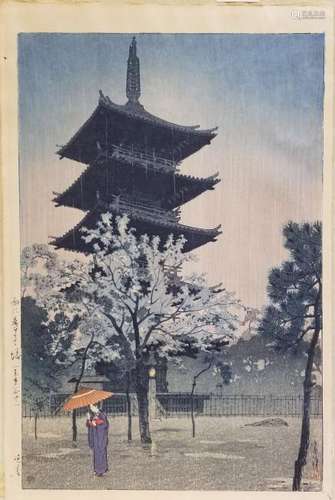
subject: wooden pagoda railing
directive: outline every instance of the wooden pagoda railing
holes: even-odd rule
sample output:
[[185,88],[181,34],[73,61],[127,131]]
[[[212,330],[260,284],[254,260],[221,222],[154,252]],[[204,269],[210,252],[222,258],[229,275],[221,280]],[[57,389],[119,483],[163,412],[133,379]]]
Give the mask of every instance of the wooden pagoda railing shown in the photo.
[[151,203],[148,207],[148,204],[139,200],[130,199],[123,196],[112,195],[112,201],[111,206],[115,209],[121,212],[131,213],[135,215],[143,216],[171,222],[176,223],[178,222],[178,217],[174,212],[165,210],[155,206]]
[[163,169],[165,171],[172,172],[176,172],[177,163],[165,158],[156,155],[154,152],[150,154],[133,147],[131,148],[126,147],[122,146],[112,145],[112,158],[124,160],[128,163],[136,163],[140,165],[145,168],[159,170]]
[[119,196],[112,195],[112,203],[108,203],[100,201],[98,203],[106,208],[112,208],[119,213],[124,213],[152,220],[169,223],[177,224],[180,229],[184,229],[187,231],[192,231],[198,233],[202,233],[215,234],[215,237],[222,232],[220,230],[221,224],[212,229],[206,229],[185,225],[179,223],[179,214],[172,211],[168,211],[154,206],[153,205],[149,206],[141,202]]

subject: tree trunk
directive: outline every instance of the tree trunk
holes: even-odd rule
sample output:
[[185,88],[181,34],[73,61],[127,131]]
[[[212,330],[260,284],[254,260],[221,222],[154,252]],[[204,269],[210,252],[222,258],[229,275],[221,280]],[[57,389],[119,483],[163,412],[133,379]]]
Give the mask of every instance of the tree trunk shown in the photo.
[[38,412],[35,412],[34,417],[34,432],[35,440],[37,440],[37,424],[38,416]]
[[76,416],[77,414],[76,409],[72,411],[72,438],[73,442],[76,442],[77,440],[77,423]]
[[[77,441],[77,412],[75,408],[72,412],[72,441],[75,442]],[[79,385],[82,377],[82,373],[80,377],[76,382],[74,392],[76,393],[78,391]]]
[[[77,379],[75,384],[74,393],[77,393],[78,390],[81,382],[81,380],[84,374],[87,356],[88,351],[93,342],[94,336],[94,332],[91,336],[90,341],[87,345],[85,349],[83,354],[81,370],[78,379]],[[73,442],[77,442],[77,414],[76,410],[73,410],[72,415],[72,438]]]
[[303,414],[300,441],[300,445],[297,459],[296,459],[294,467],[294,475],[292,487],[293,491],[301,491],[301,485],[303,468],[306,464],[310,438],[310,405],[313,385],[312,382],[312,374],[315,351],[319,336],[320,328],[317,324],[308,350],[308,354],[305,373],[305,377],[303,387],[304,391],[303,408]]
[[150,433],[149,424],[148,398],[147,392],[141,391],[137,391],[138,408],[139,416],[139,427],[141,439],[141,443],[147,444],[152,442]]
[[127,406],[128,426],[128,441],[132,441],[132,413],[131,400],[129,390],[130,392],[130,375],[128,371],[127,376],[127,385],[126,392]]
[[193,379],[191,394],[191,411],[192,431],[192,436],[194,439],[195,435],[195,426],[194,405],[194,394],[196,386],[197,380],[201,375],[209,370],[213,364],[214,358],[212,358],[209,363],[207,367],[203,369],[194,376]]
[[191,398],[191,412],[192,430],[192,436],[194,439],[195,435],[195,427],[194,408],[194,392],[196,385],[196,380],[195,378],[192,385]]
[[149,415],[148,392],[148,376],[147,367],[143,363],[143,362],[140,358],[136,363],[136,392],[138,404],[139,426],[141,441],[144,445],[152,442],[150,433],[149,424]]

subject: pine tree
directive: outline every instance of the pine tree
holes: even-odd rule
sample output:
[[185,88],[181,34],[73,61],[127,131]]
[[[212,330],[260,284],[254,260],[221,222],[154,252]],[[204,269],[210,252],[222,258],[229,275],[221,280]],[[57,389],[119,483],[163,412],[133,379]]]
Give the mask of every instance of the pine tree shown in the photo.
[[293,491],[301,490],[301,485],[303,468],[306,464],[310,438],[310,411],[313,382],[313,371],[319,346],[322,323],[322,267],[321,246],[322,238],[321,223],[317,222],[313,224],[299,224],[291,222],[284,227],[283,233],[285,240],[284,244],[289,253],[289,259],[283,262],[280,267],[272,269],[269,276],[268,294],[272,303],[267,307],[260,326],[260,332],[272,338],[276,349],[282,352],[291,349],[295,349],[303,343],[306,347],[307,358],[303,386],[303,411],[299,452],[294,466]]

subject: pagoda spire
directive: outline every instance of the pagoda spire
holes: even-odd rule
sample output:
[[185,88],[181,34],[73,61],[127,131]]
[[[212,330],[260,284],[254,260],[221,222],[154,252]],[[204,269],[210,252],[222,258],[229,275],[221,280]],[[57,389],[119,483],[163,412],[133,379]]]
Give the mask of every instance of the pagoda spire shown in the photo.
[[128,103],[138,103],[139,98],[141,94],[140,87],[140,66],[139,59],[136,53],[136,39],[134,36],[129,48],[129,54],[127,66],[126,94],[128,99]]

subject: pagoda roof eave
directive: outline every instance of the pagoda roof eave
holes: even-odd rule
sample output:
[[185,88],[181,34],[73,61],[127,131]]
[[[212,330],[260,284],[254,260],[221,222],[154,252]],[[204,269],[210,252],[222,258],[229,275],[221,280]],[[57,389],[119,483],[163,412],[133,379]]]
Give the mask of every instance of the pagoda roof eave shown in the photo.
[[[217,171],[215,174],[202,178],[178,173],[174,174],[175,180],[174,185],[177,186],[177,191],[174,190],[173,197],[176,201],[169,204],[170,208],[175,208],[189,201],[206,190],[212,190],[217,183],[220,182],[219,174]],[[85,209],[80,201],[77,200],[78,196],[85,184],[90,185],[90,180],[89,176],[94,168],[100,169],[99,165],[89,165],[82,173],[63,193],[58,193],[53,200],[54,204],[74,208]],[[181,197],[178,187],[178,184],[193,187],[194,193],[185,196],[185,198]],[[163,181],[161,185],[166,187],[168,183],[164,182],[164,176],[165,177],[171,176],[171,173],[166,173],[163,171],[155,172],[155,176],[162,177]],[[144,168],[139,167],[138,171],[142,171],[147,180],[147,174]],[[113,186],[110,186],[111,193],[113,190]],[[88,209],[92,209],[93,205],[88,207]],[[92,202],[95,206],[96,199]]]
[[108,109],[139,119],[152,122],[156,125],[171,128],[183,132],[187,132],[188,134],[201,135],[211,135],[217,130],[217,126],[210,129],[201,129],[199,125],[181,125],[165,120],[150,113],[140,104],[128,103],[124,105],[119,105],[113,102],[109,97],[104,95],[101,90],[100,93],[99,103]]
[[60,159],[67,156],[66,155],[66,149],[71,146],[80,135],[85,128],[87,126],[92,122],[94,118],[98,113],[100,109],[100,104],[98,104],[88,119],[81,125],[77,131],[66,144],[60,147],[56,152],[60,157]]
[[61,159],[65,157],[83,163],[90,163],[90,159],[88,154],[82,153],[82,159],[76,148],[80,142],[81,146],[86,141],[85,136],[85,132],[91,125],[93,126],[95,120],[102,111],[122,116],[126,119],[135,120],[139,120],[144,124],[169,131],[173,134],[177,133],[180,139],[174,138],[176,144],[181,141],[182,137],[187,138],[188,146],[181,155],[182,159],[192,154],[211,141],[218,134],[214,133],[217,127],[208,130],[200,129],[197,125],[193,126],[185,126],[172,123],[155,116],[147,111],[139,104],[131,104],[119,105],[114,103],[108,98],[101,93],[98,105],[90,116],[65,145],[59,148],[56,152]]
[[[137,234],[157,234],[165,239],[172,233],[177,237],[184,236],[186,240],[184,252],[190,251],[211,241],[216,241],[217,236],[221,234],[221,225],[211,229],[206,229],[183,225],[166,220],[160,220],[137,214],[121,213],[110,206],[108,211],[116,215],[128,215],[130,222],[129,226],[134,227]],[[57,238],[49,243],[56,247],[88,254],[92,253],[94,250],[92,246],[85,243],[80,233],[83,227],[94,228],[100,216],[103,212],[100,208],[96,207],[95,209],[85,214],[84,218],[72,229],[62,236]],[[140,230],[142,226],[150,227],[150,231]]]

